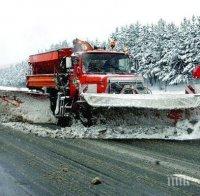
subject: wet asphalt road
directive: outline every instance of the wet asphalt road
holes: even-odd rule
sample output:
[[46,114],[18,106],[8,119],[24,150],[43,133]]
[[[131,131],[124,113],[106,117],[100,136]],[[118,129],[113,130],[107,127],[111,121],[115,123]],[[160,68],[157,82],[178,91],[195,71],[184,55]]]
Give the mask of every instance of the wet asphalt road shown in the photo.
[[[172,184],[172,174],[183,174],[196,179],[200,179],[200,141],[189,141],[185,142],[153,140],[112,140],[60,139],[41,138],[30,134],[24,134],[0,125],[0,195],[12,196],[17,195],[23,196],[24,195],[200,195],[200,183],[188,181],[182,187],[179,182]],[[90,183],[97,176],[101,182],[98,186]]]

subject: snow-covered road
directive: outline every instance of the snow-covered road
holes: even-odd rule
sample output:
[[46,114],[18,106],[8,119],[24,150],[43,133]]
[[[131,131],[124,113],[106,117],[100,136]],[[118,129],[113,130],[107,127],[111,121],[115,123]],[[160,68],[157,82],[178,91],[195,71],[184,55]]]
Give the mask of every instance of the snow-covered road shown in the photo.
[[[72,139],[44,138],[18,132],[15,128],[13,129],[0,125],[0,184],[1,194],[6,195],[12,195],[12,190],[16,191],[13,195],[19,194],[22,195],[133,195],[133,191],[139,195],[199,195],[200,185],[197,183],[200,178],[200,170],[199,161],[200,163],[199,149],[200,141],[174,141],[152,140],[104,140]],[[189,180],[193,179],[185,186],[179,184],[175,184],[175,180],[174,175],[180,176],[180,174]],[[94,178],[99,178],[101,183],[98,185],[91,184]],[[181,179],[177,178],[179,183]],[[50,125],[49,129],[53,129]]]

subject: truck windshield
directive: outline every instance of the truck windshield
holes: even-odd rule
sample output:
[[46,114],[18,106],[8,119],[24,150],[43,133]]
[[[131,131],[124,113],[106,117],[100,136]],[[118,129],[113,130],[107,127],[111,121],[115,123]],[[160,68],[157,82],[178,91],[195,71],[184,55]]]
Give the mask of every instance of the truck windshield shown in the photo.
[[83,62],[85,69],[87,73],[131,73],[131,65],[130,60],[128,56],[124,54],[114,53],[89,53],[83,55]]

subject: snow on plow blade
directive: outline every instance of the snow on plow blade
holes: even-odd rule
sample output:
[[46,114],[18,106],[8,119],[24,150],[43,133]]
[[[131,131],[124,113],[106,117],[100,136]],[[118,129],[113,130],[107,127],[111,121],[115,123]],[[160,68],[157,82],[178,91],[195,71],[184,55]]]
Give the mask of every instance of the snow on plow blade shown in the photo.
[[141,138],[174,139],[195,139],[200,138],[200,95],[170,94],[154,94],[156,95],[148,94],[110,94],[97,94],[83,93],[82,97],[93,109],[93,113],[98,119],[97,127],[105,127],[99,137],[106,138],[119,138],[123,139]]
[[53,116],[49,106],[50,104],[49,99],[47,94],[43,94],[36,92],[30,91],[30,90],[26,88],[8,87],[4,87],[0,86],[0,110],[1,120],[4,118],[8,120],[19,121],[25,121],[37,123],[42,123],[51,122],[55,120]]
[[82,93],[82,96],[84,99],[90,106],[95,107],[111,107],[138,108],[153,109],[164,110],[185,109],[195,108],[200,107],[200,94],[154,94],[156,95],[148,94],[100,94],[86,93]]

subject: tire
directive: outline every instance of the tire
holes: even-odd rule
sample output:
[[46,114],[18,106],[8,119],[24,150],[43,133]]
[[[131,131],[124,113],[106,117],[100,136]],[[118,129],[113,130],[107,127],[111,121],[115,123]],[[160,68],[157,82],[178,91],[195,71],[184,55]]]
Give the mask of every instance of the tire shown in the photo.
[[57,90],[51,89],[50,89],[47,91],[50,95],[50,99],[49,97],[50,101],[50,108],[53,114],[55,114],[56,105],[57,97]]
[[79,118],[81,122],[85,127],[89,127],[93,125],[94,125],[93,119],[92,117],[92,113],[90,108],[85,106],[82,106],[79,111]]
[[53,114],[55,114],[56,104],[56,99],[54,98],[50,98],[50,108]]
[[73,123],[73,118],[70,116],[66,117],[59,117],[57,123],[58,126],[63,127],[70,127]]

